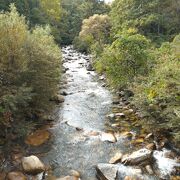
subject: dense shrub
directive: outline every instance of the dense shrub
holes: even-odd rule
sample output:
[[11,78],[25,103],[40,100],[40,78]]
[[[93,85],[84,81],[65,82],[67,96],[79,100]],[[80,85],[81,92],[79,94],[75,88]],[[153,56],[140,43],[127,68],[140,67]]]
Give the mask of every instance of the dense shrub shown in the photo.
[[104,71],[108,78],[111,84],[115,87],[124,87],[130,83],[139,75],[146,75],[148,72],[148,61],[150,57],[149,56],[148,52],[146,51],[148,46],[149,42],[144,36],[138,34],[134,34],[130,35],[126,34],[127,35],[122,35],[115,40],[112,44],[112,45],[105,48],[103,53],[102,54],[102,55],[96,63],[96,67],[99,72],[103,72]]
[[180,35],[177,35],[172,43],[165,43],[158,49],[154,52],[156,57],[156,62],[155,66],[149,76],[139,83],[135,83],[135,85],[133,88],[135,92],[135,101],[139,108],[143,110],[142,112],[144,112],[146,117],[144,122],[147,127],[147,123],[151,127],[155,127],[171,128],[177,140],[180,140],[180,129],[179,125],[180,121],[180,80],[180,53],[179,49],[180,45]]
[[50,30],[48,27],[44,28],[40,27],[36,27],[32,32],[28,30],[28,26],[25,21],[24,17],[19,15],[14,6],[15,5],[11,5],[10,12],[1,12],[0,17],[0,88],[0,126],[7,127],[12,123],[12,121],[23,119],[27,114],[33,114],[37,111],[42,110],[46,110],[50,109],[49,99],[53,96],[57,89],[57,85],[59,77],[60,63],[61,55],[60,50],[55,43],[53,38],[50,34]]
[[77,41],[74,41],[75,47],[79,49],[86,49],[84,50],[93,53],[96,55],[100,54],[95,50],[98,49],[102,52],[104,47],[104,44],[106,44],[109,42],[110,30],[111,27],[110,22],[108,15],[100,15],[96,14],[84,20],[82,26],[80,34],[79,32],[79,37],[75,39]]

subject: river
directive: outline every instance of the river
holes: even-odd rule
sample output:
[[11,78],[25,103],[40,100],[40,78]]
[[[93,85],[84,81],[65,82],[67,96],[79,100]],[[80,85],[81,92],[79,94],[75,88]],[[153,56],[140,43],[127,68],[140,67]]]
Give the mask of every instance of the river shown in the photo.
[[[66,70],[62,78],[63,82],[61,90],[66,92],[65,101],[55,112],[56,118],[55,124],[50,129],[53,135],[52,144],[49,151],[43,159],[45,163],[52,166],[54,175],[57,177],[69,175],[71,170],[75,170],[80,172],[82,180],[96,180],[96,173],[95,168],[98,163],[107,163],[112,156],[117,152],[127,153],[133,149],[132,145],[128,142],[126,138],[120,137],[116,143],[104,142],[102,138],[102,133],[106,131],[106,115],[111,112],[112,102],[112,95],[110,91],[103,86],[103,82],[99,80],[97,74],[93,71],[87,71],[87,65],[90,59],[90,56],[76,52],[73,48],[68,46],[62,49],[63,55],[63,65]],[[121,168],[124,172],[124,176],[128,170],[130,174],[130,170],[121,164]],[[144,179],[156,179],[156,177],[144,176]],[[165,166],[165,172],[167,167]],[[64,86],[65,79],[66,81]]]

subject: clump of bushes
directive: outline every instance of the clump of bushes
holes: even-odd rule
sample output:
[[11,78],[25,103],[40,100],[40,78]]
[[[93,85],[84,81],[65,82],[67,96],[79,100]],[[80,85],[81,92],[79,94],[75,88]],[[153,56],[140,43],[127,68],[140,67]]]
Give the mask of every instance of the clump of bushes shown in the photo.
[[139,34],[127,34],[123,35],[122,33],[112,44],[112,45],[106,47],[103,52],[101,56],[97,59],[96,66],[97,71],[101,73],[104,72],[107,76],[110,84],[117,88],[122,88],[133,82],[136,77],[140,75],[147,75],[148,71],[148,61],[150,60],[150,56],[147,50],[147,49],[149,45],[149,41],[143,36]]
[[154,51],[154,55],[156,60],[152,71],[147,78],[144,78],[144,80],[139,82],[135,82],[132,87],[135,93],[135,96],[134,100],[136,104],[144,113],[145,117],[143,122],[146,128],[148,123],[150,127],[170,129],[171,127],[174,136],[178,142],[180,139],[180,129],[179,125],[180,121],[180,79],[180,53],[179,49],[180,45],[180,35],[177,35],[172,43],[164,43],[158,50]]
[[[1,12],[0,15],[0,85],[0,123],[1,129],[11,126],[12,122],[19,121],[27,116],[32,116],[39,111],[45,111],[50,110],[50,104],[49,99],[56,93],[57,89],[57,85],[59,81],[60,69],[61,53],[59,47],[55,44],[54,39],[50,34],[50,29],[48,26],[44,28],[36,26],[32,31],[29,29],[24,16],[20,16],[17,11],[14,5],[10,5],[10,12]],[[0,132],[3,133],[4,131]]]

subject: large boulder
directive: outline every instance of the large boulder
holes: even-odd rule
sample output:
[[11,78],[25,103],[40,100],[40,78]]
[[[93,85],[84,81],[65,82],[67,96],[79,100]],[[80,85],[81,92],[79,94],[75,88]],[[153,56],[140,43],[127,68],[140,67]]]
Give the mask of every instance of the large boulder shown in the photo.
[[144,148],[142,149],[141,149],[137,151],[136,151],[129,155],[125,155],[122,159],[121,162],[126,165],[132,165],[132,166],[149,164],[150,161],[151,163],[152,157],[152,151],[145,148]]
[[27,180],[27,177],[21,172],[9,172],[6,179],[9,180]]
[[38,157],[31,155],[33,156],[25,157],[22,159],[22,165],[23,169],[27,174],[31,174],[35,175],[40,173],[44,171],[45,171],[45,165],[42,163]]
[[118,170],[118,166],[110,164],[104,164],[100,163],[102,164],[98,164],[96,168],[97,174],[97,178],[100,180],[115,180],[117,178]]

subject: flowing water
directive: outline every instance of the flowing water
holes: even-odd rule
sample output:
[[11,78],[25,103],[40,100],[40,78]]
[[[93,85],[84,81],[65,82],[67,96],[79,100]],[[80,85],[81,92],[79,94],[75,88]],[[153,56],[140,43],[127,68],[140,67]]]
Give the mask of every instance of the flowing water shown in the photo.
[[[44,160],[45,162],[53,167],[54,173],[57,177],[65,175],[69,175],[70,170],[76,170],[80,172],[82,180],[95,180],[95,166],[99,163],[107,163],[114,154],[119,151],[123,153],[130,151],[132,148],[128,142],[127,144],[127,139],[119,138],[117,143],[103,142],[99,134],[100,134],[106,130],[105,123],[105,116],[110,111],[112,102],[112,96],[109,90],[103,87],[102,86],[102,82],[98,82],[96,74],[92,71],[87,71],[86,65],[90,57],[76,52],[70,47],[65,47],[63,51],[64,66],[67,70],[63,77],[63,78],[67,78],[67,83],[64,88],[68,95],[65,97],[65,101],[60,108],[58,108],[56,115],[56,123],[51,129],[52,133],[54,136],[51,148]],[[126,166],[120,165],[121,169],[124,169],[125,173],[128,169]],[[156,153],[157,158],[160,156]],[[150,179],[149,177],[144,179]]]

